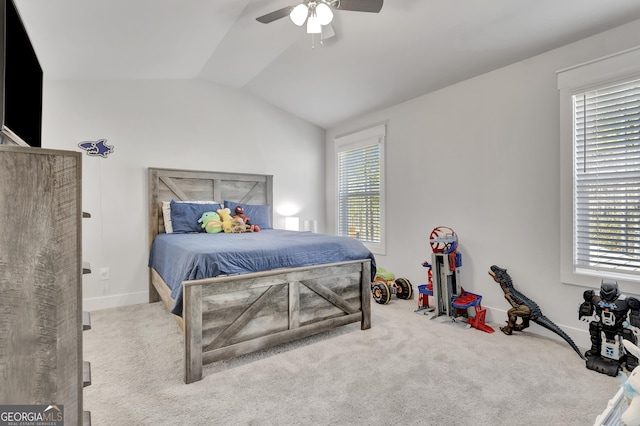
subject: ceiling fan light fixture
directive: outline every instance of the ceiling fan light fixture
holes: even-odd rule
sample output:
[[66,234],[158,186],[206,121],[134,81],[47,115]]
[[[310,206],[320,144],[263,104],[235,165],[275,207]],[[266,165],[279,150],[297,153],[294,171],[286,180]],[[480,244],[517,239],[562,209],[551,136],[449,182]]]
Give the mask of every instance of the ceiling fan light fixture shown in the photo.
[[290,14],[290,18],[294,24],[298,26],[302,26],[307,18],[308,14],[308,8],[306,4],[299,4],[293,8]]
[[316,6],[315,11],[316,15],[321,25],[327,25],[332,22],[333,17],[333,13],[331,9],[326,3],[320,3]]
[[313,15],[308,17],[307,24],[307,33],[310,34],[321,34],[322,30],[321,27],[322,27],[318,18],[316,18],[318,17]]
[[307,27],[306,32],[312,35],[311,39],[314,40],[314,35],[319,34],[320,44],[324,40],[335,36],[335,32],[331,24],[333,20],[334,14],[333,9],[347,11],[379,13],[382,8],[384,0],[299,0],[300,4],[293,6],[294,5],[284,7],[256,18],[258,22],[266,24],[280,19],[289,16],[292,22],[297,26],[303,26],[306,21]]

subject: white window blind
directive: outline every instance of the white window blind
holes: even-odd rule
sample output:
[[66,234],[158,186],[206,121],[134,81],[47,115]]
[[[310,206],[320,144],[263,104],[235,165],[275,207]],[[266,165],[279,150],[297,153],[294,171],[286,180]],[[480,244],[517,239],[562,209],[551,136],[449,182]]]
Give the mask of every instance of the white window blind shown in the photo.
[[339,235],[346,235],[365,242],[380,243],[380,149],[379,145],[375,144],[338,153],[339,166]]
[[337,196],[338,212],[337,217],[338,235],[351,237],[360,240],[375,253],[384,254],[384,164],[384,144],[385,126],[379,126],[336,139],[337,163]]
[[640,274],[640,78],[573,95],[574,128],[574,264],[580,268],[636,274]]

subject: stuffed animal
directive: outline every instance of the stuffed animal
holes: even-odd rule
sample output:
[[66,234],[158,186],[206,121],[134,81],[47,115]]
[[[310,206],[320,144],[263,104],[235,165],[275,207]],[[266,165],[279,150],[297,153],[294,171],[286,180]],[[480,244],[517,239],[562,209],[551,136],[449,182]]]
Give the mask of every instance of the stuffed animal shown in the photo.
[[247,225],[249,231],[252,232],[259,232],[260,230],[259,226],[257,225],[251,224],[249,216],[245,214],[242,206],[239,205],[235,207],[235,215],[232,217],[242,219],[245,225]]
[[249,229],[240,218],[232,218],[232,228],[231,232],[236,233],[251,232]]
[[[625,396],[629,402],[629,406],[620,418],[625,426],[636,426],[640,425],[640,366],[638,366],[630,373],[627,379],[622,386]],[[628,340],[624,339],[622,342],[627,352],[640,359],[640,348]]]
[[204,212],[201,216],[197,223],[201,223],[201,227],[208,233],[218,233],[222,232],[222,223],[220,220],[220,216],[215,212]]
[[225,233],[233,232],[231,231],[232,225],[232,218],[230,214],[230,209],[228,208],[222,208],[217,210],[217,214],[218,214],[221,220],[222,224],[222,228]]
[[225,233],[237,233],[248,232],[248,230],[242,219],[233,217],[231,217],[229,208],[225,208],[221,209],[218,209],[217,212],[220,217],[222,221],[222,227]]

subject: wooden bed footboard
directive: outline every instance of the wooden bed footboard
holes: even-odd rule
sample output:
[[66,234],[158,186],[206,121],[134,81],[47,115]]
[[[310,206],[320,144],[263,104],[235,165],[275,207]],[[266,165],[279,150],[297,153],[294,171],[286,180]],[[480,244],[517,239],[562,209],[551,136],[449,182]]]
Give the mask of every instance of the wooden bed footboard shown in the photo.
[[201,380],[203,364],[234,357],[323,332],[354,322],[360,322],[363,330],[371,327],[370,292],[370,260],[363,260],[269,271],[183,282],[183,313],[185,344],[185,383]]

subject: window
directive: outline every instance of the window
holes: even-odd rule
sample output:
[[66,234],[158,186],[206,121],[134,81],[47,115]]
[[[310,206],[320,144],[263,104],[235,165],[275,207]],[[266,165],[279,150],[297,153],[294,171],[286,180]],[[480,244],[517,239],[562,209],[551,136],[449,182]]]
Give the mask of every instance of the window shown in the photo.
[[558,72],[558,86],[560,90],[561,124],[561,272],[563,282],[593,286],[600,283],[587,277],[612,278],[622,282],[640,282],[640,47]]
[[380,126],[345,136],[336,138],[338,185],[337,192],[338,218],[338,235],[347,236],[360,240],[373,252],[379,254],[384,254],[385,248],[383,219],[384,215],[384,148],[385,126]]
[[574,196],[575,232],[574,237],[575,263],[577,267],[599,270],[607,269],[635,273],[640,272],[640,79],[636,79],[573,95],[574,135]]

